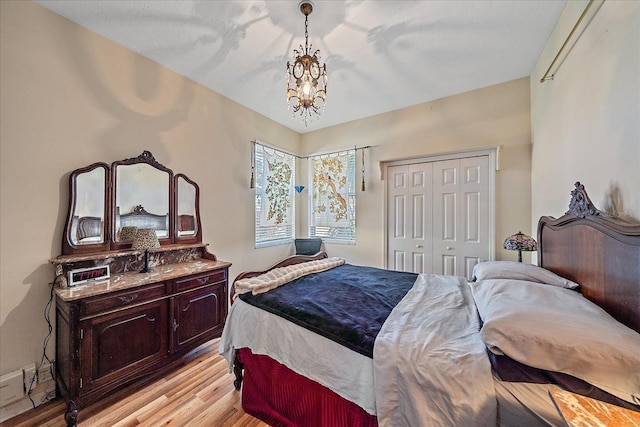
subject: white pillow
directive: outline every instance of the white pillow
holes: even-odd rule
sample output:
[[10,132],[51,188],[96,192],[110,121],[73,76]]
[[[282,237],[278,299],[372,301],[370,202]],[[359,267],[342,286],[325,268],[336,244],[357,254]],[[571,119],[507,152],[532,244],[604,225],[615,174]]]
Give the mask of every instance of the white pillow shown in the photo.
[[510,261],[489,261],[476,264],[473,271],[473,278],[477,281],[492,279],[508,279],[528,281],[552,285],[570,289],[576,289],[580,285],[550,271],[532,264]]
[[519,362],[536,368],[568,374],[583,380],[628,402],[640,405],[640,334],[618,322],[602,309],[576,292],[568,289],[530,282],[503,280],[484,280],[470,284],[479,313],[484,322],[481,332],[482,337],[489,350],[496,354],[503,354]]

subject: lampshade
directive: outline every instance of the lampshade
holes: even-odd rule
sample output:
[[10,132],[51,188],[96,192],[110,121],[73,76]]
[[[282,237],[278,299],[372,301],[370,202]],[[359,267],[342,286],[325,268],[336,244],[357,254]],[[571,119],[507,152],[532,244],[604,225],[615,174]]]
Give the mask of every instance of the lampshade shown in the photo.
[[160,246],[157,235],[155,229],[149,228],[138,228],[133,239],[132,250],[144,250],[148,249],[159,248]]
[[536,240],[529,236],[524,234],[519,231],[519,232],[506,238],[503,245],[504,248],[510,250],[517,250],[519,255],[518,261],[522,263],[522,251],[537,251],[537,244]]
[[121,228],[119,237],[119,241],[126,242],[132,242],[134,239],[137,232],[138,228],[134,226],[125,226]]

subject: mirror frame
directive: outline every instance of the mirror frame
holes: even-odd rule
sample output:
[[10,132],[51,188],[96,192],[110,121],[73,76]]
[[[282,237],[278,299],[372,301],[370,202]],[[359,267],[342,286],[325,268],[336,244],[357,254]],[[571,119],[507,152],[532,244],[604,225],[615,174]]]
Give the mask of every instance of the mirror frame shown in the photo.
[[[111,170],[108,164],[101,162],[97,162],[88,166],[74,170],[69,177],[69,207],[63,236],[62,249],[63,254],[76,253],[82,254],[96,252],[106,251],[110,249],[111,234],[111,216],[110,202],[111,198]],[[105,173],[104,179],[103,212],[103,234],[104,238],[102,242],[90,244],[74,244],[71,235],[73,228],[73,219],[76,206],[77,180],[80,175],[91,172],[99,168],[103,168]]]
[[175,192],[173,188],[174,182],[172,170],[159,163],[149,151],[145,150],[140,156],[113,162],[111,166],[112,188],[112,193],[111,214],[113,219],[111,222],[111,248],[116,250],[121,249],[131,248],[132,241],[124,242],[117,241],[116,219],[117,213],[117,171],[119,166],[133,165],[138,164],[146,164],[160,171],[168,174],[168,187],[166,190],[168,194],[168,213],[169,218],[168,231],[168,237],[158,238],[161,246],[173,243],[174,236],[171,231],[174,227],[174,223],[175,209],[173,196]]
[[[199,186],[185,175],[181,173],[174,175],[174,192],[175,222],[174,234],[176,243],[193,243],[202,241],[202,232],[201,219],[199,209]],[[179,180],[180,178],[184,179],[189,184],[195,186],[195,198],[194,209],[196,233],[191,236],[180,236],[179,233],[178,205],[179,201]]]
[[[158,162],[150,152],[146,150],[138,156],[114,162],[110,165],[103,162],[98,162],[72,171],[69,177],[69,207],[62,239],[62,255],[81,255],[118,250],[131,250],[132,242],[116,242],[116,218],[117,168],[121,165],[131,165],[139,163],[144,163],[169,174],[167,193],[168,191],[169,211],[168,237],[159,238],[161,247],[174,244],[200,244],[202,240],[202,228],[199,204],[199,186],[185,175],[181,173],[174,175],[172,170]],[[73,225],[73,217],[76,206],[77,188],[77,180],[80,175],[94,170],[98,168],[103,168],[105,172],[104,199],[104,242],[92,244],[75,244],[71,237]],[[182,178],[195,187],[194,214],[196,218],[195,224],[197,228],[195,235],[183,236],[178,236],[177,203],[178,203],[178,178]]]

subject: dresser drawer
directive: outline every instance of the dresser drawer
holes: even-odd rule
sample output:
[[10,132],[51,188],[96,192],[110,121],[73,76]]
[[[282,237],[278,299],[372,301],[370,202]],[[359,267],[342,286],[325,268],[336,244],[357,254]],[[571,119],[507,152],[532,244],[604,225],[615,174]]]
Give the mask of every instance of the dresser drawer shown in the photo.
[[215,271],[192,276],[184,279],[180,279],[175,281],[175,292],[179,292],[190,289],[196,288],[202,286],[209,285],[226,281],[227,277],[226,270],[222,270],[220,271]]
[[165,283],[156,284],[137,288],[114,294],[98,297],[88,299],[82,302],[82,313],[86,316],[136,304],[142,303],[148,300],[165,296]]

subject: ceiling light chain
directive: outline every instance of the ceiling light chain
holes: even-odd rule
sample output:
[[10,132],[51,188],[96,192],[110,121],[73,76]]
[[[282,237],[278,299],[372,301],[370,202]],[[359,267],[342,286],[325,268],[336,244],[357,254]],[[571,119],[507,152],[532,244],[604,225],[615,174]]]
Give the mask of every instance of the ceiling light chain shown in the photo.
[[301,116],[306,126],[315,119],[319,118],[325,107],[326,101],[326,85],[327,81],[326,64],[320,64],[320,53],[319,49],[310,54],[311,49],[308,40],[308,16],[313,10],[313,4],[307,0],[302,0],[299,4],[300,10],[305,16],[305,40],[304,51],[302,44],[299,49],[294,49],[294,60],[293,64],[288,60],[287,65],[286,81],[287,89],[287,98],[288,108],[292,109],[293,116],[297,113]]

